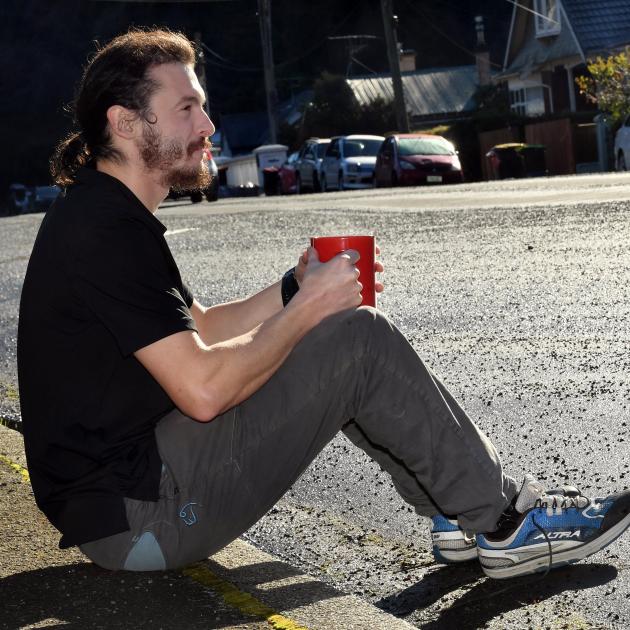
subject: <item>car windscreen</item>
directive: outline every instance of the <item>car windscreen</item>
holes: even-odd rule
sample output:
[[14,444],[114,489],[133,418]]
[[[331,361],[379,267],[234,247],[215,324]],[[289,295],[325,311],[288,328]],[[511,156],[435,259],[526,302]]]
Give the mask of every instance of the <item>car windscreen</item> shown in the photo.
[[322,158],[323,158],[327,148],[330,143],[326,142],[327,143],[321,143],[317,145],[317,158],[321,159]]
[[433,138],[401,138],[399,141],[399,156],[426,155],[453,155],[454,153],[452,146],[441,139]]
[[370,156],[376,156],[383,140],[373,139],[368,140],[347,140],[344,144],[344,153],[345,157]]

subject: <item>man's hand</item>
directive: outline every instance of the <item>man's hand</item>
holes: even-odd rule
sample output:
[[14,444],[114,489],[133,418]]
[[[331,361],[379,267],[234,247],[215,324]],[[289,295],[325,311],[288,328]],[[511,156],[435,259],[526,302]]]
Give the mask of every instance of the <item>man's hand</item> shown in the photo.
[[[208,421],[244,400],[261,387],[281,365],[297,342],[325,317],[346,309],[357,307],[361,302],[359,273],[355,266],[360,256],[355,250],[343,252],[327,263],[321,263],[314,248],[309,248],[301,256],[295,271],[301,289],[283,310],[280,295],[280,287],[278,283],[245,300],[206,309],[195,302],[191,309],[200,332],[185,331],[166,337],[135,352],[135,356],[160,384],[178,407],[187,415],[201,421]],[[383,272],[382,263],[375,263],[375,272]],[[382,284],[377,282],[377,291],[382,291]]]
[[[301,286],[308,263],[309,259],[309,251],[315,248],[307,248],[301,255],[295,268],[295,277],[299,285]],[[380,261],[375,260],[374,271],[376,273],[383,273],[384,267]],[[383,283],[376,279],[375,284],[375,291],[378,293],[383,292],[384,288]],[[381,252],[380,248],[377,244],[375,247],[375,254],[378,256]],[[320,265],[319,259],[317,257],[317,261]]]
[[308,248],[301,255],[295,268],[295,272],[294,274],[297,281],[300,287],[304,276],[308,262]]
[[320,263],[317,251],[311,247],[306,252],[307,260],[300,285],[300,289],[287,308],[294,308],[306,306],[310,326],[314,326],[326,317],[340,311],[359,306],[361,302],[361,293],[362,285],[358,280],[359,272],[355,265],[359,258],[359,253],[352,249],[339,254],[326,263]]

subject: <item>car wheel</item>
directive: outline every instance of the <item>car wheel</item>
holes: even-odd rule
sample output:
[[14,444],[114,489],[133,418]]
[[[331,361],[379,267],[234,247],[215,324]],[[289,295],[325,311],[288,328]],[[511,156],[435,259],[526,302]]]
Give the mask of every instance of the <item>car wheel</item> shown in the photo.
[[295,191],[298,195],[303,193],[303,190],[301,182],[301,177],[298,175],[296,175],[296,180]]
[[327,184],[325,174],[322,174],[320,179],[321,191],[325,193],[326,191],[327,193]]
[[190,197],[192,202],[195,203],[200,203],[203,199],[203,193],[200,191],[195,191],[191,193]]
[[620,151],[618,156],[617,165],[617,170],[620,171],[626,171],[627,169],[627,165],[625,160],[625,156],[623,152],[624,151]]
[[321,187],[319,179],[316,171],[313,171],[312,177],[313,187],[313,191],[316,192],[321,192]]
[[398,177],[396,171],[392,171],[391,178],[391,186],[394,187],[398,186]]

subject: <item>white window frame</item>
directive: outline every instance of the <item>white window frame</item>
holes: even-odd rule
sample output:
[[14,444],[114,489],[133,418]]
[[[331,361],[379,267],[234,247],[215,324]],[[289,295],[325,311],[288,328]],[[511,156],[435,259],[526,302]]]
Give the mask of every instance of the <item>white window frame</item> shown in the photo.
[[560,12],[559,8],[560,0],[534,0],[534,8],[536,15],[534,16],[535,22],[536,37],[545,37],[559,34],[561,30],[560,16]]
[[545,109],[544,92],[545,87],[542,83],[540,74],[535,74],[530,76],[528,80],[509,80],[508,86],[510,105],[511,110],[521,115],[530,116],[540,116],[546,113]]
[[527,101],[526,90],[523,86],[518,88],[509,90],[510,104],[510,109],[517,114],[523,116],[527,115]]

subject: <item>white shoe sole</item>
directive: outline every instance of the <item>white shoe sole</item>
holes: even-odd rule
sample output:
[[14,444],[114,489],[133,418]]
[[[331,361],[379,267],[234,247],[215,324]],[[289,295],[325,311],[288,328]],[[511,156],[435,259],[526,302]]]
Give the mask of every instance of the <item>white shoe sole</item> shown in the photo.
[[[549,566],[549,551],[548,546],[545,542],[541,547],[541,556],[505,567],[490,567],[484,566],[484,552],[488,551],[487,558],[502,558],[501,549],[487,550],[478,546],[478,554],[482,569],[487,576],[494,579],[502,579],[526,575],[546,570]],[[580,561],[606,547],[622,534],[630,525],[630,514],[606,532],[589,542],[566,550],[553,553],[551,568],[555,568]],[[493,552],[497,552],[496,556]]]
[[478,554],[476,545],[468,549],[456,550],[448,550],[434,547],[433,552],[436,562],[444,564],[452,564],[471,561],[478,558]]

